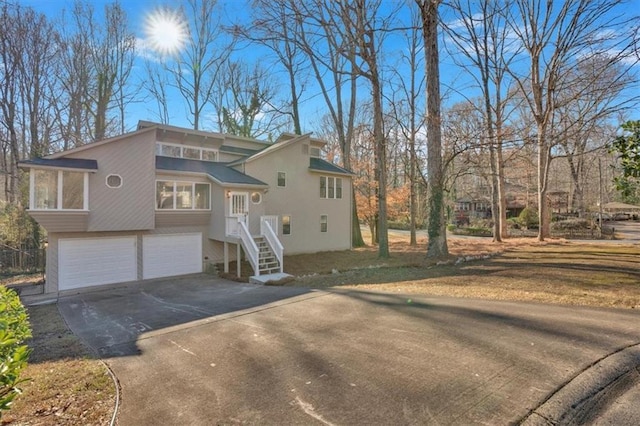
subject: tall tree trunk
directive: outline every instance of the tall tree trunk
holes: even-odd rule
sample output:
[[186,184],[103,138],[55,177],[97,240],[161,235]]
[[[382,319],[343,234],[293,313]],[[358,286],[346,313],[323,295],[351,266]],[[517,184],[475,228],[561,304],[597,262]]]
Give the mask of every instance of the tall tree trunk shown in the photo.
[[439,67],[438,35],[437,33],[439,0],[416,0],[421,13],[425,53],[427,112],[427,146],[428,156],[427,165],[428,179],[430,187],[429,198],[429,212],[427,258],[433,258],[448,256],[446,233],[446,226],[444,214],[444,182],[441,140],[440,88]]
[[543,126],[538,126],[538,139],[537,143],[538,153],[538,168],[537,172],[538,176],[538,208],[539,220],[538,241],[543,241],[550,236],[550,215],[547,197],[547,188],[550,157],[550,150],[547,143]]

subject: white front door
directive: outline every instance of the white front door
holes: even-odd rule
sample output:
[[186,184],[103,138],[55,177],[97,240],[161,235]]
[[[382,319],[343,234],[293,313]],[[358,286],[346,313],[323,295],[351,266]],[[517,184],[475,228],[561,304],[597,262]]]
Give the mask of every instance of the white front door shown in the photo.
[[246,219],[248,215],[249,211],[249,206],[248,199],[249,201],[249,196],[248,192],[230,192],[230,216],[235,217],[242,221],[246,223]]

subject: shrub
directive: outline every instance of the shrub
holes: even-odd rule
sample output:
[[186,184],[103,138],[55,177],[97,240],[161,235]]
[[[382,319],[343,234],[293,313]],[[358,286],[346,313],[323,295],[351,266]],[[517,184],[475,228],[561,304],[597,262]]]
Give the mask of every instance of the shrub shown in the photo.
[[582,230],[591,228],[589,220],[583,219],[567,219],[569,220],[564,220],[552,223],[552,230]]
[[20,380],[20,372],[27,365],[27,361],[30,351],[27,346],[22,343],[31,336],[31,331],[26,310],[13,290],[8,289],[4,286],[0,286],[0,417],[3,410],[8,410],[12,402],[21,391],[17,386],[25,380]]
[[507,219],[507,223],[509,227],[509,228],[516,229],[520,229],[521,226],[518,218],[516,217],[512,217]]
[[533,227],[537,227],[539,221],[537,211],[533,209],[529,208],[524,208],[518,217],[518,221],[521,226],[528,228]]

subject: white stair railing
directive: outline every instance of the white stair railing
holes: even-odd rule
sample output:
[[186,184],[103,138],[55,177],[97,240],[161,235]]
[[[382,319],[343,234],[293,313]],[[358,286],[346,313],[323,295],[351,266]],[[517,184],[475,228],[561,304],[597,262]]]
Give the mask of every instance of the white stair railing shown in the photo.
[[259,264],[259,250],[254,240],[249,231],[248,227],[244,221],[238,220],[238,229],[240,238],[244,249],[250,263],[256,275],[260,275]]
[[279,272],[282,273],[283,271],[283,253],[284,249],[273,228],[271,225],[270,217],[261,217],[261,233],[264,237],[271,250],[274,254],[279,264]]

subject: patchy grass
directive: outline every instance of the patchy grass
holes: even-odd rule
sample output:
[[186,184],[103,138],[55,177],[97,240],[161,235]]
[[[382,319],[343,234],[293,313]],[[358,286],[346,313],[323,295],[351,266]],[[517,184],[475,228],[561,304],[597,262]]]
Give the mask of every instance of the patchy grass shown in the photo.
[[391,258],[379,260],[375,246],[340,252],[285,257],[285,271],[298,277],[291,285],[318,288],[340,287],[412,294],[439,295],[504,300],[534,301],[550,303],[627,308],[640,308],[640,267],[638,263],[640,248],[636,245],[576,242],[557,239],[541,242],[531,239],[510,239],[502,243],[494,243],[487,239],[449,239],[450,257],[436,263],[425,260],[426,240],[419,240],[418,246],[412,247],[407,244],[408,237],[390,237]]
[[28,274],[22,274],[7,276],[0,276],[0,285],[10,285],[14,286],[25,285],[32,285],[37,284],[44,283],[44,277],[42,273],[30,273]]
[[114,384],[105,367],[99,360],[93,359],[91,353],[67,327],[59,313],[56,304],[28,307],[34,337],[27,342],[33,350],[27,368],[23,370],[22,377],[31,379],[22,385],[23,394],[17,398],[9,411],[4,413],[0,422],[4,424],[31,425],[105,425],[109,423],[113,414],[115,395]]

